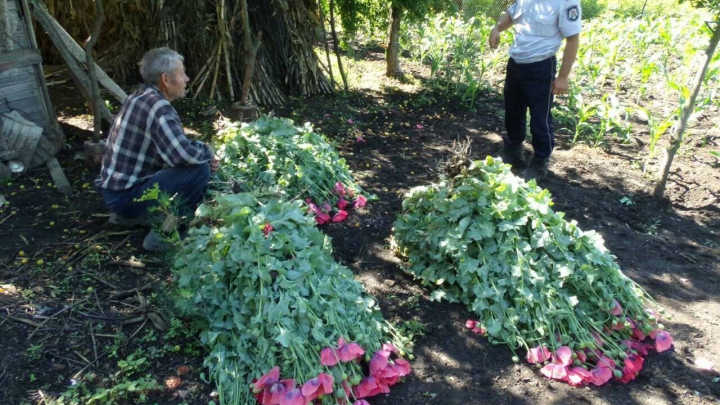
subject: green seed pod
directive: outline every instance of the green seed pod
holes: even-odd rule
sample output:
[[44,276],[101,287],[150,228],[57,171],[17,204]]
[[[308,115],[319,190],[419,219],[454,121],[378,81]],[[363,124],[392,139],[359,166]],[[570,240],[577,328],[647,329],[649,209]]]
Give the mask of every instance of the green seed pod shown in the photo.
[[581,364],[580,360],[576,359],[574,361],[573,359],[573,364],[576,366],[580,366],[582,363]]
[[517,356],[513,356],[512,359],[512,361],[516,363],[519,362],[519,357]]
[[623,374],[622,371],[615,369],[613,372],[614,376],[617,378],[621,378]]
[[658,329],[663,330],[665,329],[665,326],[661,323],[660,322],[657,326]]

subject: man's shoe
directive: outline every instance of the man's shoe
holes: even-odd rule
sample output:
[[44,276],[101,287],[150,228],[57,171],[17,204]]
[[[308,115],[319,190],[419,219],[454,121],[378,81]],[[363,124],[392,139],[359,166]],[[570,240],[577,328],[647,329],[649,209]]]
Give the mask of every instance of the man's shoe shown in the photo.
[[514,147],[510,147],[506,145],[503,145],[501,156],[503,163],[510,164],[514,169],[524,168],[526,164],[525,157],[524,157],[522,145]]
[[146,251],[153,252],[169,251],[174,245],[168,241],[162,235],[158,233],[153,230],[151,230],[144,239],[143,243],[143,247]]
[[115,225],[126,227],[142,226],[144,227],[149,225],[149,218],[146,216],[142,216],[133,218],[129,218],[123,217],[114,212],[113,211],[110,215],[108,222]]
[[528,182],[533,179],[537,180],[536,181],[544,179],[547,177],[548,169],[550,158],[543,158],[533,157],[527,170],[525,171],[523,176],[526,182]]

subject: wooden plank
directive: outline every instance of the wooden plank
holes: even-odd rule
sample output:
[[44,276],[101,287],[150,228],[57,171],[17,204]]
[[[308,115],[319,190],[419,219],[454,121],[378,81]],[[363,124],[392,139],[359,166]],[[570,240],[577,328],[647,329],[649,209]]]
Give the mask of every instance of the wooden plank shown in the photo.
[[40,97],[40,92],[38,88],[35,88],[21,88],[11,93],[3,93],[0,99],[3,103],[9,103],[12,105],[15,101],[19,101],[30,97],[41,110],[42,108]]
[[38,49],[20,49],[0,54],[0,71],[9,70],[9,69],[23,67],[42,63],[42,58]]
[[61,166],[56,158],[52,158],[46,162],[46,163],[54,182],[61,193],[69,196],[73,196],[73,190]]
[[40,90],[38,84],[34,81],[26,81],[22,82],[16,83],[0,86],[0,99],[6,95],[6,94],[10,94],[25,90]]
[[[34,72],[41,89],[42,100],[44,105],[46,118],[43,126],[46,130],[45,136],[52,141],[55,146],[59,149],[64,143],[66,138],[59,124],[47,89],[47,85],[45,81],[44,72],[42,68],[42,64],[39,64],[34,67]],[[29,42],[34,49],[38,48],[34,31],[34,27],[29,6],[27,0],[19,0],[22,11],[25,21]]]
[[[86,70],[85,57],[85,52],[54,18],[48,12],[44,4],[37,0],[29,0],[33,7],[33,15],[43,28],[56,46],[60,49],[59,42],[63,43],[62,49],[66,50],[69,56],[74,57],[79,66]],[[127,100],[128,96],[97,64],[94,64],[97,74],[98,82],[104,87],[119,101],[123,103]],[[62,56],[67,59],[65,55]]]

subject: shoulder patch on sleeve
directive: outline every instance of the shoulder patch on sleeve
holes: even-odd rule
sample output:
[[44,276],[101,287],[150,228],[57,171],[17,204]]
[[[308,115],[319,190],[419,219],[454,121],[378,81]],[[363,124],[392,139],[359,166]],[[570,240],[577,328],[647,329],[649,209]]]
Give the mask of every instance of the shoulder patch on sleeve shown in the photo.
[[567,19],[570,21],[576,21],[579,17],[579,10],[577,5],[572,5],[574,6],[571,6],[566,9]]

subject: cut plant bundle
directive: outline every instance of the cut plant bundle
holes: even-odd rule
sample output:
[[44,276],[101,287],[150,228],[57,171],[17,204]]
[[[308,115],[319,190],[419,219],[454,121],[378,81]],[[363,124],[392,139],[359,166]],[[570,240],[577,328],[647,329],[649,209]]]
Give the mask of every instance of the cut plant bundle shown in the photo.
[[[634,379],[641,368],[648,349],[666,350],[673,344],[670,336],[659,322],[659,314],[664,312],[643,289],[623,274],[613,256],[608,252],[600,235],[593,231],[585,232],[579,229],[575,221],[568,221],[551,209],[552,203],[549,192],[536,186],[535,182],[526,183],[511,173],[508,165],[489,157],[484,161],[474,162],[459,175],[428,186],[412,188],[403,202],[401,214],[395,224],[395,242],[401,255],[407,259],[405,270],[436,290],[432,294],[434,299],[461,302],[479,316],[479,320],[468,320],[466,326],[479,334],[486,335],[493,344],[507,344],[513,351],[524,350],[528,361],[538,365],[545,376],[575,385],[588,384],[602,385],[614,377],[623,383]],[[647,337],[655,339],[654,345],[645,342]]]
[[411,343],[382,318],[375,299],[367,294],[348,269],[333,261],[330,239],[315,227],[313,219],[301,211],[302,201],[285,202],[271,201],[264,204],[250,194],[217,195],[214,204],[199,206],[196,221],[176,258],[173,271],[177,281],[180,308],[189,314],[207,320],[208,326],[200,337],[210,353],[204,362],[217,386],[221,404],[248,404],[256,401],[264,405],[286,405],[362,403],[361,398],[389,392],[390,387],[410,372],[410,365],[402,356],[411,356]]
[[275,187],[285,193],[287,199],[304,197],[309,210],[315,214],[316,221],[321,224],[331,221],[340,222],[347,217],[346,207],[352,204],[356,209],[365,206],[367,200],[362,191],[353,178],[345,161],[321,134],[314,133],[309,122],[303,126],[295,126],[291,120],[271,117],[263,117],[251,123],[231,123],[217,134],[222,144],[218,152],[223,159],[219,175],[221,180],[234,186],[235,191],[249,191],[260,188]]

